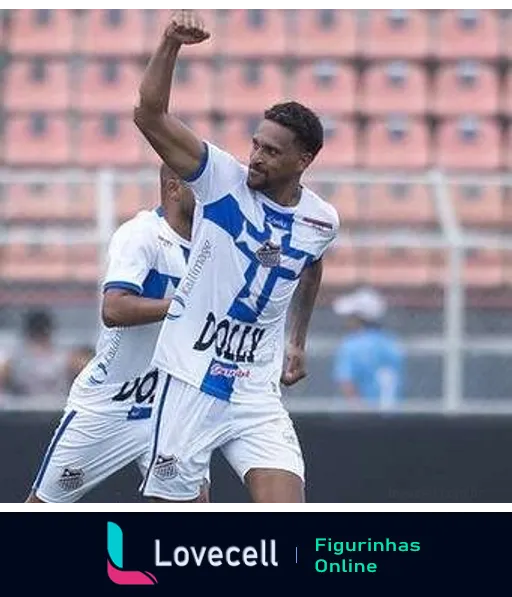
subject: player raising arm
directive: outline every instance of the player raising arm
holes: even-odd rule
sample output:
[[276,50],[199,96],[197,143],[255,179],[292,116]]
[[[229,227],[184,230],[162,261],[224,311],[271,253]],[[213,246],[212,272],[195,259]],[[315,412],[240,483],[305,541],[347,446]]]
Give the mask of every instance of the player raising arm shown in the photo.
[[[254,135],[248,168],[214,145],[200,139],[172,113],[172,78],[181,46],[204,42],[210,37],[197,13],[189,10],[176,11],[147,69],[140,87],[140,101],[134,112],[135,123],[161,158],[188,182],[201,209],[201,222],[197,230],[187,273],[179,285],[157,343],[153,364],[168,375],[161,378],[153,440],[152,461],[143,489],[145,496],[166,501],[196,501],[214,449],[220,448],[235,471],[248,487],[254,502],[299,502],[304,500],[304,465],[296,433],[280,399],[280,382],[290,386],[305,376],[304,350],[307,330],[320,281],[322,255],[337,234],[339,223],[335,209],[301,184],[301,177],[323,146],[323,129],[317,116],[308,108],[296,102],[286,102],[269,108]],[[285,322],[291,303],[289,347],[285,355]],[[171,88],[170,111],[164,98]]]

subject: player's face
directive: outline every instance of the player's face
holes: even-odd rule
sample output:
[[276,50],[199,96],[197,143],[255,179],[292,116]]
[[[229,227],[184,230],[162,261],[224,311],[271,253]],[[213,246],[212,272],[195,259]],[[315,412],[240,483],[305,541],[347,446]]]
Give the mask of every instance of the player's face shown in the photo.
[[304,153],[296,141],[295,134],[290,130],[272,121],[263,120],[253,137],[247,182],[250,189],[262,191],[276,188],[287,183],[296,176],[300,176],[304,170],[306,165]]

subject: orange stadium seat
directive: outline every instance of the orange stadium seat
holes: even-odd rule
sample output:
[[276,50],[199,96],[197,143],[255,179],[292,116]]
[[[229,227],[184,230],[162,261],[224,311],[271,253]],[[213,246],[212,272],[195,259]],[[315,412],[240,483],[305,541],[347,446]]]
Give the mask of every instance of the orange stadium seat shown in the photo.
[[13,166],[23,165],[46,166],[57,166],[67,164],[70,160],[70,133],[66,119],[64,118],[43,113],[35,113],[25,116],[11,116],[7,118],[6,125],[4,158],[6,163]]
[[283,100],[284,96],[284,76],[281,68],[274,64],[257,61],[245,61],[228,64],[224,67],[220,76],[222,82],[220,86],[216,104],[218,109],[230,115],[237,114],[260,114],[265,108]]
[[115,205],[117,218],[122,222],[123,222],[131,218],[142,209],[144,209],[143,202],[142,190],[140,185],[135,183],[117,183],[114,188]]
[[101,274],[99,247],[97,243],[77,243],[66,246],[66,260],[67,266],[66,281],[84,284],[92,284],[97,285]]
[[254,133],[260,121],[260,115],[235,118],[230,118],[225,122],[221,138],[221,147],[234,156],[243,163],[247,164],[250,156],[252,145],[251,141]]
[[295,13],[295,29],[293,33],[293,45],[291,49],[293,54],[301,58],[340,57],[347,57],[352,56],[356,53],[357,31],[357,16],[356,11],[350,10],[318,9],[297,9]]
[[81,27],[81,34],[77,38],[78,52],[95,55],[143,55],[145,48],[145,26],[142,11],[137,9],[87,9],[82,16],[84,21]]
[[479,10],[471,9],[457,10],[439,10],[439,21],[437,25],[433,47],[435,56],[442,59],[456,59],[464,57],[486,59],[496,59],[500,53],[500,39],[499,22],[497,10]]
[[509,68],[506,75],[504,87],[501,96],[501,111],[509,117],[512,117],[512,68]]
[[323,148],[313,163],[313,169],[353,168],[357,166],[358,159],[357,129],[354,122],[335,117],[325,116],[322,118],[324,127],[324,144]]
[[441,125],[437,137],[436,159],[437,165],[447,169],[487,171],[500,168],[502,161],[501,148],[500,129],[497,123],[490,119],[480,119],[472,117],[460,117],[462,118],[448,120]]
[[463,61],[456,65],[447,65],[442,67],[435,78],[432,109],[435,114],[445,116],[455,116],[461,114],[491,115],[497,113],[499,108],[499,89],[498,76],[495,69],[483,64],[471,61]]
[[3,279],[11,281],[24,283],[29,282],[39,283],[50,282],[66,282],[67,271],[66,256],[65,248],[62,244],[46,243],[39,245],[31,245],[19,242],[9,242],[4,249],[1,270]]
[[341,113],[354,113],[356,109],[356,88],[357,80],[355,71],[351,66],[341,65],[333,61],[326,60],[302,65],[296,71],[293,98],[310,106],[317,112],[334,114]]
[[419,120],[393,116],[385,120],[376,120],[367,127],[363,137],[363,165],[368,168],[381,169],[421,169],[429,166],[430,158],[429,133],[426,124]]
[[357,250],[350,246],[340,245],[328,249],[325,255],[324,262],[322,280],[322,285],[330,287],[353,287],[359,283],[361,269],[358,262],[358,254]]
[[496,185],[464,184],[451,184],[449,191],[452,199],[459,219],[465,226],[471,226],[475,227],[486,226],[500,227],[504,219],[504,205],[502,191],[500,187]]
[[7,40],[5,22],[5,17],[4,13],[0,13],[0,51],[5,51],[5,49],[7,45]]
[[71,219],[75,218],[74,205],[70,198],[67,186],[61,183],[53,184],[14,184],[6,186],[7,192],[4,207],[4,213],[6,220],[27,222],[55,221]]
[[429,22],[428,15],[422,10],[409,10],[401,9],[383,10],[368,10],[369,15],[360,40],[360,52],[365,58],[376,59],[405,58],[416,59],[425,57],[429,52]]
[[366,251],[363,273],[365,282],[377,287],[421,287],[433,283],[431,257],[429,251],[425,249],[407,248],[373,248]]
[[502,50],[502,54],[506,56],[510,60],[512,60],[512,16],[509,11],[508,15],[504,18],[503,23]]
[[381,184],[369,185],[366,206],[362,217],[373,225],[390,226],[432,226],[436,224],[435,206],[427,186],[418,184],[397,183],[393,184]]
[[504,162],[505,168],[512,172],[512,127],[510,126],[507,134],[505,142],[504,157]]
[[9,38],[9,49],[12,54],[19,55],[30,55],[34,54],[57,55],[68,54],[72,52],[74,43],[73,32],[73,14],[71,10],[63,9],[21,9],[12,11],[12,19]]
[[86,116],[82,119],[80,129],[80,138],[77,150],[77,158],[78,164],[85,167],[110,166],[137,166],[141,158],[141,138],[131,118],[110,114],[101,116]]
[[37,57],[30,60],[15,60],[6,68],[3,101],[4,109],[17,112],[34,110],[63,111],[68,109],[70,101],[70,82],[68,78],[68,64],[62,60],[55,60],[49,61],[41,57]]
[[285,54],[287,49],[287,11],[282,9],[265,10],[261,9],[230,9],[224,11],[222,16],[224,20],[222,27],[223,33],[221,51],[228,57],[252,56],[256,57],[265,56],[280,56]]
[[428,91],[428,84],[426,71],[421,67],[400,60],[383,65],[373,66],[365,72],[362,78],[362,91],[360,105],[361,111],[373,116],[379,116],[398,112],[408,114],[421,115],[427,111]]
[[77,109],[84,112],[99,112],[111,110],[117,112],[132,112],[138,96],[138,89],[142,76],[141,69],[133,62],[110,58],[102,60],[92,60],[86,63],[81,71],[74,103]]
[[[211,35],[210,39],[200,44],[191,45],[182,47],[180,54],[186,57],[194,57],[208,58],[214,55],[219,37],[219,33],[217,29],[218,20],[217,15],[218,11],[213,9],[201,9],[200,13],[207,29]],[[158,41],[169,24],[170,18],[172,10],[157,9],[150,12],[156,13],[154,27],[147,39],[146,48],[146,52],[153,53],[156,49]]]
[[342,227],[346,225],[354,225],[359,223],[360,217],[359,191],[357,185],[349,184],[337,184],[332,186],[332,191],[328,194],[322,189],[322,185],[315,185],[311,188],[319,194],[321,198],[332,204],[336,209],[338,213]]
[[482,249],[471,249],[466,252],[466,257],[464,267],[463,277],[465,284],[471,287],[498,287],[503,285],[505,281],[505,269],[504,256],[503,251]]
[[180,113],[198,114],[202,113],[211,112],[213,105],[213,95],[214,73],[211,65],[204,62],[182,59],[178,62],[176,71],[173,79],[172,102],[175,110]]

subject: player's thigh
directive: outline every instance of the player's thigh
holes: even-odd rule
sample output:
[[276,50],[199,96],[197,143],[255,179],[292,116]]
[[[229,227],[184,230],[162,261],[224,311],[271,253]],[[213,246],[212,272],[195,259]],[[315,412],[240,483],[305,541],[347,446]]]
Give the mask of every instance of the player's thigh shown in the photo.
[[151,460],[148,473],[142,486],[143,495],[147,498],[169,501],[195,501],[202,494],[205,479],[209,480],[209,471],[211,454],[226,438],[229,431],[229,403],[214,398],[179,380],[166,376],[164,386],[159,394],[154,415]]
[[304,479],[305,475],[302,451],[293,425],[287,413],[283,413],[277,417],[264,419],[257,423],[253,421],[244,429],[242,424],[236,438],[230,441],[222,448],[222,452],[241,480],[247,485],[254,502],[267,502],[292,503],[304,501]]
[[130,421],[75,411],[69,411],[63,418],[48,448],[34,483],[32,491],[35,496],[45,502],[75,502],[100,483],[139,457],[142,452],[147,449],[150,438],[150,425],[148,420]]

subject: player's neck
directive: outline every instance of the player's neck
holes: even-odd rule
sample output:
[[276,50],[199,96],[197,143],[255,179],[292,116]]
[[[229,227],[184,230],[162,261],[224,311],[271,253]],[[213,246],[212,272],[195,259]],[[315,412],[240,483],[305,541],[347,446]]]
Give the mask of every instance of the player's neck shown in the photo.
[[264,193],[270,199],[274,202],[283,207],[296,207],[300,201],[302,194],[302,186],[299,181],[294,181],[285,187],[278,189],[270,189]]
[[178,210],[172,210],[167,206],[163,206],[164,217],[167,223],[171,228],[177,234],[182,238],[186,240],[191,240],[191,232],[192,224],[189,220],[182,217]]

